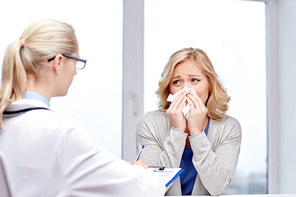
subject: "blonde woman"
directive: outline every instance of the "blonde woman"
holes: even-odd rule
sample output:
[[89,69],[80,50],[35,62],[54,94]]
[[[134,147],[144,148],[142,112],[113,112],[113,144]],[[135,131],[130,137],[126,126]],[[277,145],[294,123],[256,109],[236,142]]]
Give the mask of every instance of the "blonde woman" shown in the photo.
[[172,168],[180,167],[185,170],[178,179],[174,182],[165,195],[219,195],[229,186],[236,168],[240,150],[241,138],[241,128],[239,123],[236,119],[225,114],[228,109],[228,103],[230,99],[217,77],[217,75],[211,62],[205,52],[199,49],[185,48],[174,53],[170,58],[164,69],[159,82],[159,87],[156,92],[159,98],[158,106],[160,110],[149,112],[140,118],[137,125],[136,136],[138,148],[142,145],[146,145],[140,158],[149,165],[169,167]]
[[10,44],[6,51],[3,63],[2,83],[0,93],[0,149],[7,158],[8,173],[12,186],[12,191],[15,196],[78,196],[82,197],[101,196],[164,196],[165,187],[157,176],[142,167],[149,168],[141,161],[133,165],[115,157],[104,149],[85,129],[76,122],[52,111],[50,107],[50,98],[57,96],[65,96],[67,93],[77,69],[84,69],[87,60],[79,59],[78,43],[73,28],[68,24],[54,20],[41,20],[33,23],[24,31],[20,39]]

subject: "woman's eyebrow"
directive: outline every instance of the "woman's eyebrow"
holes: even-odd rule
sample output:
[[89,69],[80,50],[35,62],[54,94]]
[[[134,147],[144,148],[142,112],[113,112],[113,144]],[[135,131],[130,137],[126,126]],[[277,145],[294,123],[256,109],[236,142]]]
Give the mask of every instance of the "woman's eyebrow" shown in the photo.
[[196,74],[188,74],[188,76],[193,77],[200,77],[202,76],[198,74],[194,75]]
[[174,79],[181,77],[182,76],[178,75],[173,77],[171,78]]

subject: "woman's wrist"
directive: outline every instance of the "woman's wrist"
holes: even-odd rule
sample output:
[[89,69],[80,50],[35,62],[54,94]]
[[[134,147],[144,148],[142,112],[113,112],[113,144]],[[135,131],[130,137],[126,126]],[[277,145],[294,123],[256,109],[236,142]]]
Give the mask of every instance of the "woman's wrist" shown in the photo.
[[190,136],[193,136],[198,134],[204,131],[201,129],[196,129],[192,131],[190,131]]

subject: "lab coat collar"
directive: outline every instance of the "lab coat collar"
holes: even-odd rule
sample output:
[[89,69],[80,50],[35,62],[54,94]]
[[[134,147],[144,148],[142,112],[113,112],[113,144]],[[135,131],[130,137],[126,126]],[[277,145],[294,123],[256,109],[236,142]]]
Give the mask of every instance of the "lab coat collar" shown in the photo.
[[50,109],[46,104],[41,101],[37,100],[29,99],[24,99],[17,101],[13,102],[6,107],[5,110],[6,111],[16,111],[29,108],[41,107]]

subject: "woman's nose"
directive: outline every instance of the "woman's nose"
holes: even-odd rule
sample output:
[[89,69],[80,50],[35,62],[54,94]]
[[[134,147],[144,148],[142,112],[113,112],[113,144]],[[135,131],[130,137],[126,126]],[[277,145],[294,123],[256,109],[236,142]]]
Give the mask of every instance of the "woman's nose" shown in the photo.
[[191,88],[191,84],[188,82],[186,82],[184,83],[182,88],[186,87]]

